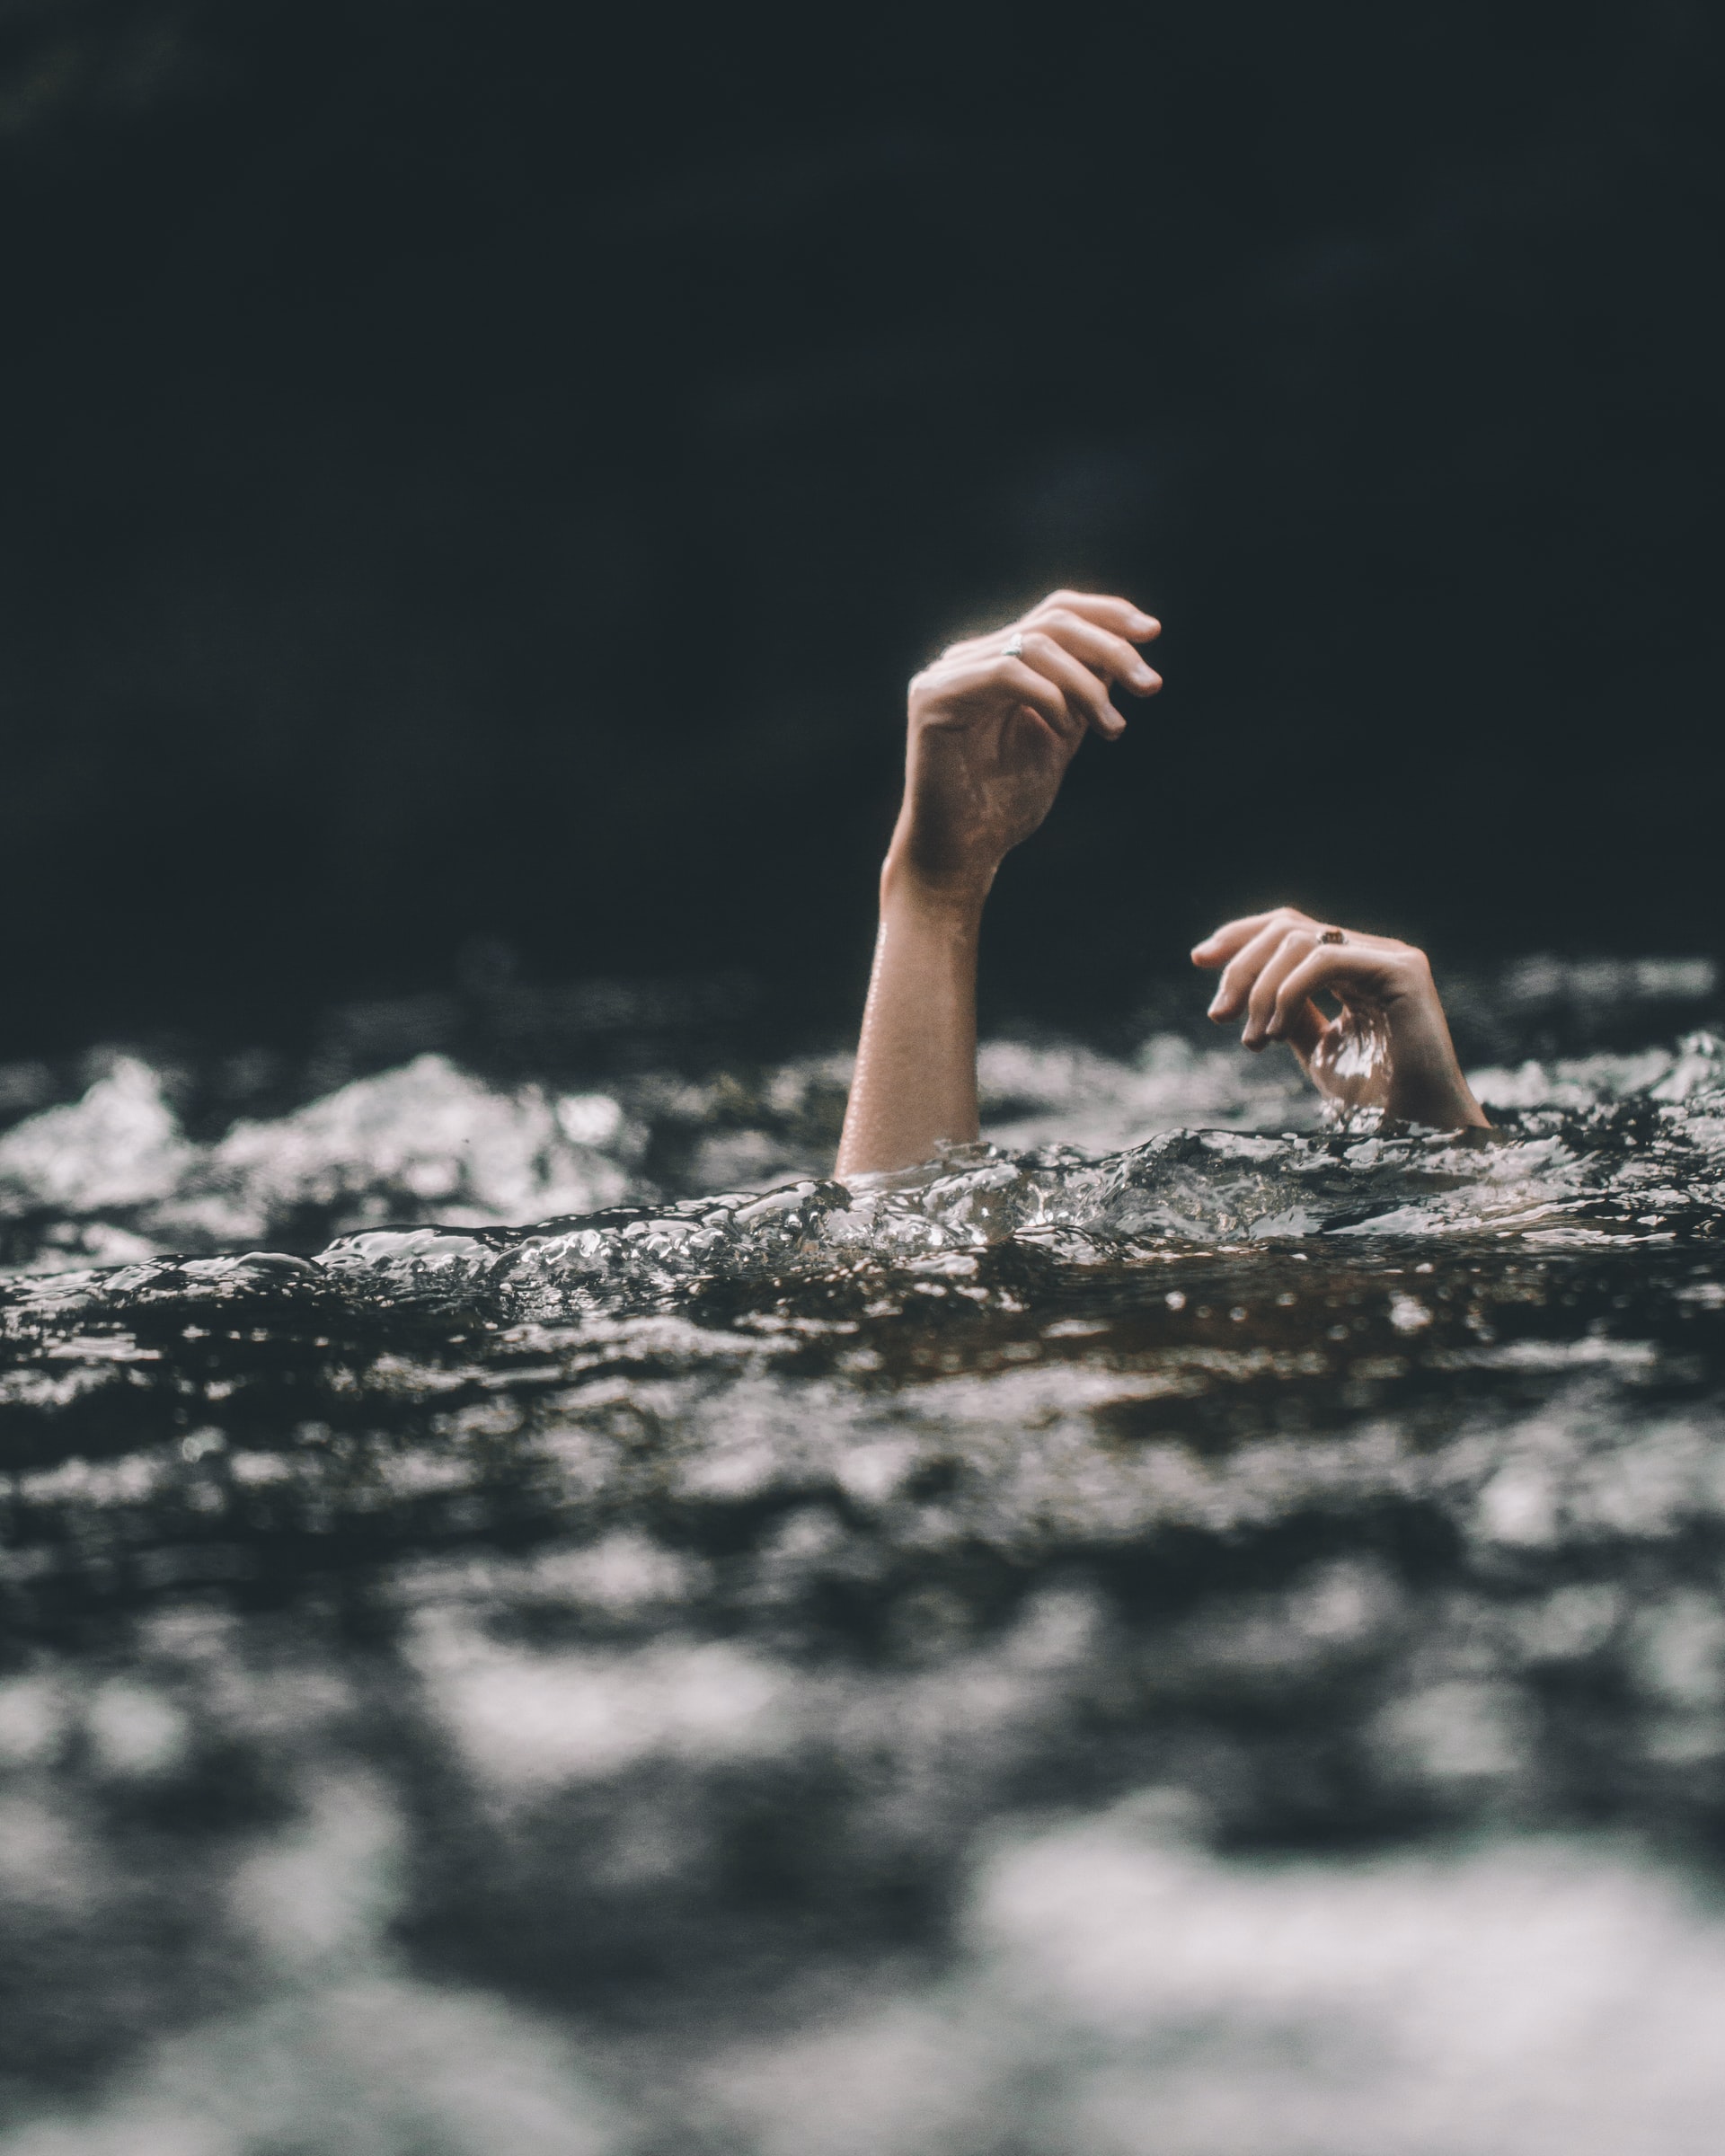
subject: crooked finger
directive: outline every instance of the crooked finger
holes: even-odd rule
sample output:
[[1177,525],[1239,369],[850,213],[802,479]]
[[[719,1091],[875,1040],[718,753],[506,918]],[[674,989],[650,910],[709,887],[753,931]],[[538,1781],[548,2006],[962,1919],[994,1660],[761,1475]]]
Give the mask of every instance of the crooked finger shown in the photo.
[[1149,696],[1163,685],[1160,675],[1141,657],[1131,641],[1063,606],[1044,611],[1032,618],[1035,631],[1052,638],[1081,663],[1105,680],[1117,682],[1139,696]]
[[1060,686],[1022,658],[1002,656],[993,663],[993,674],[1016,702],[1029,706],[1065,747],[1075,747],[1085,729],[1086,715],[1082,710],[1075,713]]
[[1068,707],[1082,717],[1103,738],[1115,739],[1124,731],[1127,724],[1110,702],[1106,681],[1084,666],[1051,635],[1040,631],[1029,631],[1022,635],[1022,661],[1053,682],[1065,694]]
[[1317,932],[1314,928],[1302,927],[1284,931],[1277,946],[1255,975],[1247,1000],[1247,1016],[1242,1037],[1243,1045],[1255,1050],[1267,1045],[1269,1025],[1282,982],[1307,959],[1316,945]]
[[1222,1023],[1243,1013],[1260,974],[1280,946],[1291,925],[1280,914],[1269,915],[1265,924],[1228,960],[1207,1015]]
[[[960,661],[1000,651],[1013,635],[1048,626],[1050,617],[1063,613],[1075,619],[1081,619],[1128,646],[1149,641],[1160,634],[1161,624],[1155,618],[1122,598],[1061,590],[1051,594],[1008,626],[957,640],[939,653],[942,661]],[[1133,653],[1133,663],[1144,665]],[[1124,669],[1119,678],[1129,677]]]
[[1192,963],[1205,969],[1222,968],[1267,930],[1277,925],[1285,932],[1288,928],[1314,925],[1310,917],[1295,908],[1284,906],[1227,922],[1191,950]]
[[1048,609],[1066,609],[1135,643],[1150,641],[1160,633],[1161,624],[1155,617],[1128,600],[1114,595],[1091,594],[1063,588],[1049,593],[1038,607],[1031,610],[1026,620],[1033,620]]
[[1319,945],[1281,978],[1265,1028],[1267,1038],[1292,1038],[1287,1029],[1306,1000],[1321,990],[1330,989],[1346,1000],[1349,989],[1370,991],[1369,1001],[1383,990],[1384,976],[1383,953],[1360,945]]

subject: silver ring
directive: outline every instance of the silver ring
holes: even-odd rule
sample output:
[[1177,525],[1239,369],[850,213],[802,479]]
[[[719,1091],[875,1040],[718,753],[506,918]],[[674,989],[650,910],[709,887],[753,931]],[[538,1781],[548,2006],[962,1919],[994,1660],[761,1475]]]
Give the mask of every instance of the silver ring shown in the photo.
[[1015,631],[1003,648],[1002,656],[1013,658],[1022,658],[1024,649],[1022,635]]
[[1331,927],[1322,932],[1317,940],[1320,944],[1340,945],[1347,943],[1347,938],[1344,932],[1339,929]]

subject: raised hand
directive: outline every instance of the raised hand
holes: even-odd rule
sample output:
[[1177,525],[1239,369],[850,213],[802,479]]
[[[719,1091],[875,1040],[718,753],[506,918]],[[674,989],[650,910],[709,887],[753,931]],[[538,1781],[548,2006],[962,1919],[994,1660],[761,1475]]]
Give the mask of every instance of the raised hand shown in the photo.
[[943,1144],[976,1138],[975,1000],[978,942],[982,908],[1002,859],[1040,825],[1086,732],[1118,739],[1126,723],[1108,701],[1110,684],[1147,697],[1162,684],[1134,647],[1159,634],[1156,620],[1122,598],[1057,590],[1010,627],[953,645],[910,683],[905,798],[881,874],[880,932],[836,1172],[842,1177],[907,1168],[931,1160]]
[[[1490,1126],[1463,1076],[1426,956],[1420,950],[1393,939],[1329,927],[1295,908],[1284,907],[1225,923],[1191,951],[1194,964],[1223,974],[1208,1015],[1221,1023],[1246,1015],[1242,1042],[1255,1052],[1278,1039],[1288,1044],[1321,1094],[1347,1110],[1379,1109],[1388,1117],[1442,1128]],[[1330,1017],[1314,999],[1322,992],[1335,997],[1340,1010]]]
[[912,681],[909,692],[906,791],[886,870],[933,890],[984,896],[1006,853],[1030,835],[1048,815],[1067,767],[1087,732],[1117,740],[1127,726],[1110,701],[1110,684],[1145,698],[1161,687],[1161,679],[1133,647],[1159,634],[1158,622],[1122,598],[1059,590],[1007,628],[955,644]]

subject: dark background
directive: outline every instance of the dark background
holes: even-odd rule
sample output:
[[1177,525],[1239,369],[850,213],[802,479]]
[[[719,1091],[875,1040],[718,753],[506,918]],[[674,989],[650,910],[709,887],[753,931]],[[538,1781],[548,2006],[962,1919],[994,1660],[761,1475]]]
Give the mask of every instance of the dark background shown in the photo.
[[287,1034],[334,998],[426,991],[512,947],[529,978],[682,976],[741,968],[818,1027],[843,1023],[867,965],[873,869],[892,813],[905,676],[943,640],[1066,580],[1123,589],[1163,615],[1166,691],[1117,751],[1086,750],[1055,818],[1002,878],[987,953],[990,1004],[1069,1021],[1132,1001],[1223,913],[1278,898],[1420,937],[1452,965],[1526,951],[1712,950],[1725,940],[1719,858],[1721,13],[1695,0],[1628,7],[1157,5],[1110,13],[598,11],[524,0],[14,0],[0,17],[0,143],[7,203],[0,852],[9,1053],[173,1024],[226,1038]]

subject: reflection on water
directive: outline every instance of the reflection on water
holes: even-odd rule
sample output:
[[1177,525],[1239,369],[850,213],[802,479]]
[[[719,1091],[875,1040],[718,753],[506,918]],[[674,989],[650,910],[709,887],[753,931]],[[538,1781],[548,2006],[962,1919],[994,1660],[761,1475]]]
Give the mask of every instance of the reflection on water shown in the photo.
[[1522,981],[1474,1010],[1499,1143],[1318,1131],[1280,1067],[1163,1033],[1127,1056],[1048,1042],[985,1051],[992,1144],[924,1180],[849,1192],[824,1179],[845,1067],[818,1056],[760,1069],[661,1061],[506,1086],[431,1053],[247,1122],[188,1116],[181,1075],[120,1056],[0,1137],[9,1255],[0,1415],[7,1476],[0,1593],[0,2147],[37,2156],[155,2152],[734,2152],[841,2156],[1712,2151],[1724,2083],[1725,1936],[1713,1886],[1725,1811],[1725,1056],[1711,1036],[1526,1060],[1554,991]]

